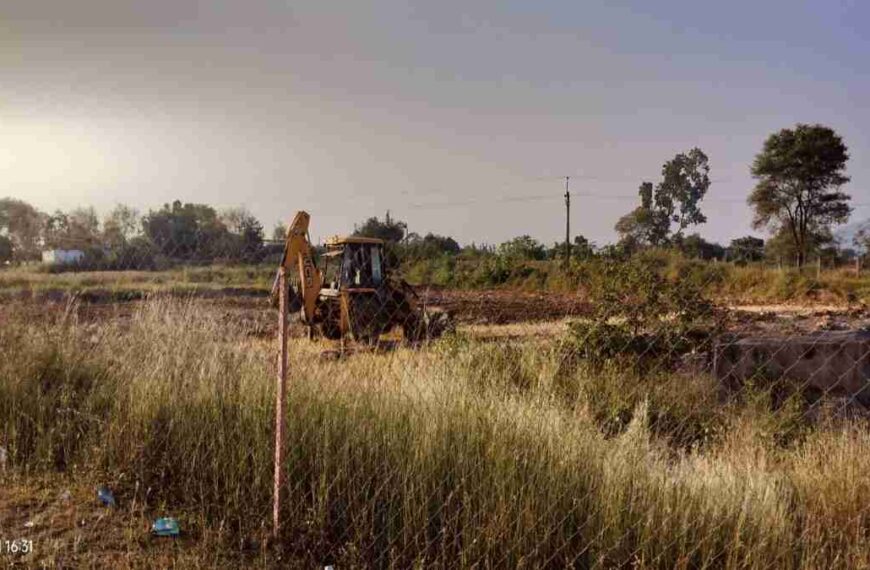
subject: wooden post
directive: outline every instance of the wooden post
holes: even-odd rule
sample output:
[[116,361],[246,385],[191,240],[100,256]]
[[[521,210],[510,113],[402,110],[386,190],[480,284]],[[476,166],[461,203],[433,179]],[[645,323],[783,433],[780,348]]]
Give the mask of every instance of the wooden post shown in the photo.
[[820,254],[817,258],[817,279],[820,279],[821,275],[821,269],[822,265],[821,261],[821,257]]
[[861,262],[861,258],[860,255],[856,255],[855,260],[855,273],[856,277],[860,277]]
[[273,506],[273,537],[278,538],[280,528],[281,500],[284,483],[284,446],[286,381],[288,361],[287,354],[287,289],[285,268],[281,267],[279,271],[279,304],[278,335],[279,353],[276,392],[275,421],[275,444]]

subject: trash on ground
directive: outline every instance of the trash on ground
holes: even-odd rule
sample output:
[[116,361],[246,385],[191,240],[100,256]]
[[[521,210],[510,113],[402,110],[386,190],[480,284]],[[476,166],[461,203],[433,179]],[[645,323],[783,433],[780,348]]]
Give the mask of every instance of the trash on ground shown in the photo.
[[175,518],[169,517],[159,518],[154,521],[151,531],[154,535],[159,536],[174,537],[180,535],[180,529],[178,521]]
[[116,503],[115,499],[111,491],[105,486],[101,486],[97,491],[97,496],[100,501],[106,506],[111,507],[115,507]]
[[64,490],[58,495],[58,499],[63,502],[68,502],[71,498],[71,492],[67,489],[65,490]]
[[35,527],[36,523],[35,520],[27,520],[29,521],[25,522],[23,526],[26,528],[31,528]]

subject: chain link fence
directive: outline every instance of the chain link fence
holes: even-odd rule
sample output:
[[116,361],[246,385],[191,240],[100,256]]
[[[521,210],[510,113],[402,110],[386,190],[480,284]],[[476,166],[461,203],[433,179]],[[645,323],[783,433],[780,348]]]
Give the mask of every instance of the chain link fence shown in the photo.
[[654,256],[593,257],[565,268],[568,285],[557,291],[514,287],[475,289],[409,285],[376,242],[341,240],[315,253],[316,290],[307,290],[295,257],[287,262],[287,369],[279,535],[271,539],[275,410],[279,320],[274,303],[276,269],[285,257],[280,241],[250,252],[234,242],[200,255],[202,247],[169,241],[156,249],[131,249],[50,266],[21,266],[0,271],[0,348],[0,437],[6,473],[59,472],[107,480],[120,500],[176,513],[195,538],[218,528],[219,544],[245,563],[281,567],[458,568],[854,568],[870,566],[870,434],[867,430],[870,369],[870,317],[861,302],[846,300],[821,309],[806,303],[738,307],[713,262],[667,263]]

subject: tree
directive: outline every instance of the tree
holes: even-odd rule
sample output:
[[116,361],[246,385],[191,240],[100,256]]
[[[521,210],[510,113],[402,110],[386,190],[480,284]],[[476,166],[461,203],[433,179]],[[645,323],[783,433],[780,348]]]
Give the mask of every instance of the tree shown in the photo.
[[220,220],[231,234],[225,238],[222,247],[221,256],[232,260],[257,261],[263,253],[262,248],[265,233],[262,225],[250,211],[243,207],[236,207],[223,210],[220,214]]
[[870,219],[861,224],[855,233],[852,240],[852,244],[856,250],[856,254],[863,256],[866,256],[870,251]]
[[669,221],[677,224],[675,235],[680,236],[689,225],[698,225],[706,222],[706,216],[700,211],[699,204],[704,197],[710,185],[708,157],[698,148],[693,148],[687,153],[679,153],[670,161],[664,164],[662,170],[663,180],[656,188],[654,199],[656,208],[666,214]]
[[451,237],[428,233],[422,237],[415,233],[408,235],[406,240],[401,246],[399,250],[400,257],[407,259],[429,259],[436,258],[443,255],[453,255],[458,254],[461,250],[461,246]]
[[616,231],[620,234],[623,245],[650,245],[654,246],[663,245],[668,240],[670,221],[666,213],[661,209],[655,206],[653,202],[653,185],[649,182],[643,182],[638,190],[641,198],[641,205],[618,220],[615,226]]
[[60,210],[56,210],[53,214],[49,215],[45,219],[43,234],[43,242],[46,247],[52,249],[62,249],[70,247],[67,241],[69,222],[68,215]]
[[[788,229],[783,227],[778,230],[774,235],[765,242],[764,251],[766,257],[772,261],[781,261],[788,265],[802,263],[800,253],[793,238],[792,234]],[[831,249],[836,247],[836,242],[830,230],[826,228],[810,231],[805,238],[805,245],[806,249],[803,261],[808,261],[810,254],[820,255],[824,250],[830,255]]]
[[118,203],[109,214],[105,216],[103,223],[103,242],[111,248],[118,248],[124,245],[130,240],[138,235],[141,230],[141,217],[138,210],[129,206]]
[[241,220],[239,227],[239,236],[241,240],[241,258],[245,261],[258,261],[261,257],[264,238],[264,232],[262,224],[252,215],[249,214]]
[[371,217],[366,220],[360,225],[354,227],[354,235],[381,239],[387,242],[397,243],[403,240],[407,227],[407,223],[391,218],[389,211],[386,211],[385,221],[381,221],[376,217]]
[[707,260],[716,259],[724,259],[726,249],[721,245],[717,243],[707,241],[697,233],[682,237],[675,241],[675,242],[680,251],[687,257]]
[[286,238],[287,231],[287,227],[284,223],[279,221],[274,225],[272,232],[272,240],[277,241],[284,242]]
[[[624,245],[629,246],[646,245],[659,246],[667,244],[672,238],[680,238],[683,232],[688,226],[706,223],[706,218],[698,206],[710,187],[708,157],[697,147],[685,153],[676,154],[674,158],[664,164],[662,168],[662,181],[655,186],[650,182],[643,182],[638,190],[642,204],[618,220],[615,229],[620,235]],[[671,224],[676,224],[676,230],[671,234]]]
[[752,236],[745,236],[745,237],[733,239],[730,243],[726,251],[728,260],[742,263],[760,261],[764,256],[765,243],[763,239]]
[[100,230],[99,219],[93,207],[84,207],[72,210],[67,217],[68,223],[66,238],[72,248],[90,248],[95,247],[99,244]]
[[13,245],[11,239],[5,236],[0,235],[0,265],[5,265],[13,260]]
[[245,207],[232,207],[221,210],[219,217],[220,220],[230,232],[239,235],[243,232],[243,226],[255,217]]
[[499,256],[511,261],[532,260],[543,260],[546,256],[546,249],[544,245],[527,235],[523,235],[512,239],[499,245],[496,252]]
[[577,259],[584,260],[588,259],[595,255],[595,244],[582,235],[578,235],[574,237],[572,251],[573,254]]
[[840,191],[840,187],[850,180],[844,173],[848,157],[847,148],[840,137],[830,128],[822,125],[799,124],[793,129],[784,129],[768,137],[761,152],[756,156],[751,169],[752,176],[758,181],[748,200],[755,212],[753,223],[754,228],[768,227],[776,233],[788,235],[796,253],[798,266],[804,264],[813,245],[813,236],[830,234],[831,226],[847,221],[851,211],[849,204],[850,196]]
[[42,243],[42,234],[46,218],[44,214],[26,202],[11,198],[0,199],[0,233],[10,240],[12,244],[13,260],[17,261],[40,260]]
[[229,232],[212,207],[203,204],[185,203],[177,200],[171,204],[165,204],[159,211],[150,211],[142,220],[143,233],[165,256],[186,259],[211,260],[226,253]]

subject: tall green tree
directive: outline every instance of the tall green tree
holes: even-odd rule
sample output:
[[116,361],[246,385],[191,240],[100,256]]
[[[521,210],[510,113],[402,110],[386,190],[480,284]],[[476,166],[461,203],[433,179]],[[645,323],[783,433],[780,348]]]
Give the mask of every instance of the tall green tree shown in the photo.
[[679,237],[688,226],[706,223],[707,219],[700,209],[699,204],[706,194],[710,186],[708,157],[702,150],[696,147],[685,153],[677,154],[674,158],[663,165],[662,171],[663,181],[657,185],[653,198],[656,208],[665,214],[670,222],[675,223],[677,228],[674,234]]
[[644,182],[640,185],[639,194],[642,204],[618,220],[615,227],[621,238],[621,242],[626,246],[663,245],[669,237],[670,219],[664,211],[656,206],[653,201],[653,184],[649,182]]
[[[618,221],[614,229],[620,234],[623,245],[646,245],[659,246],[664,245],[674,238],[679,239],[688,226],[706,223],[706,216],[700,211],[700,205],[710,186],[708,157],[700,148],[694,148],[685,153],[680,153],[663,165],[661,182],[654,186],[651,182],[643,182],[639,189],[641,204]],[[675,223],[676,229],[671,231]]]
[[795,251],[798,265],[804,265],[813,247],[817,245],[817,236],[830,234],[832,225],[846,222],[851,212],[850,197],[839,189],[850,180],[845,171],[849,156],[847,148],[840,137],[831,128],[821,125],[798,124],[794,129],[784,129],[768,137],[761,151],[755,158],[750,172],[758,182],[747,200],[754,210],[753,227],[758,228],[770,228],[776,235],[788,235]]

